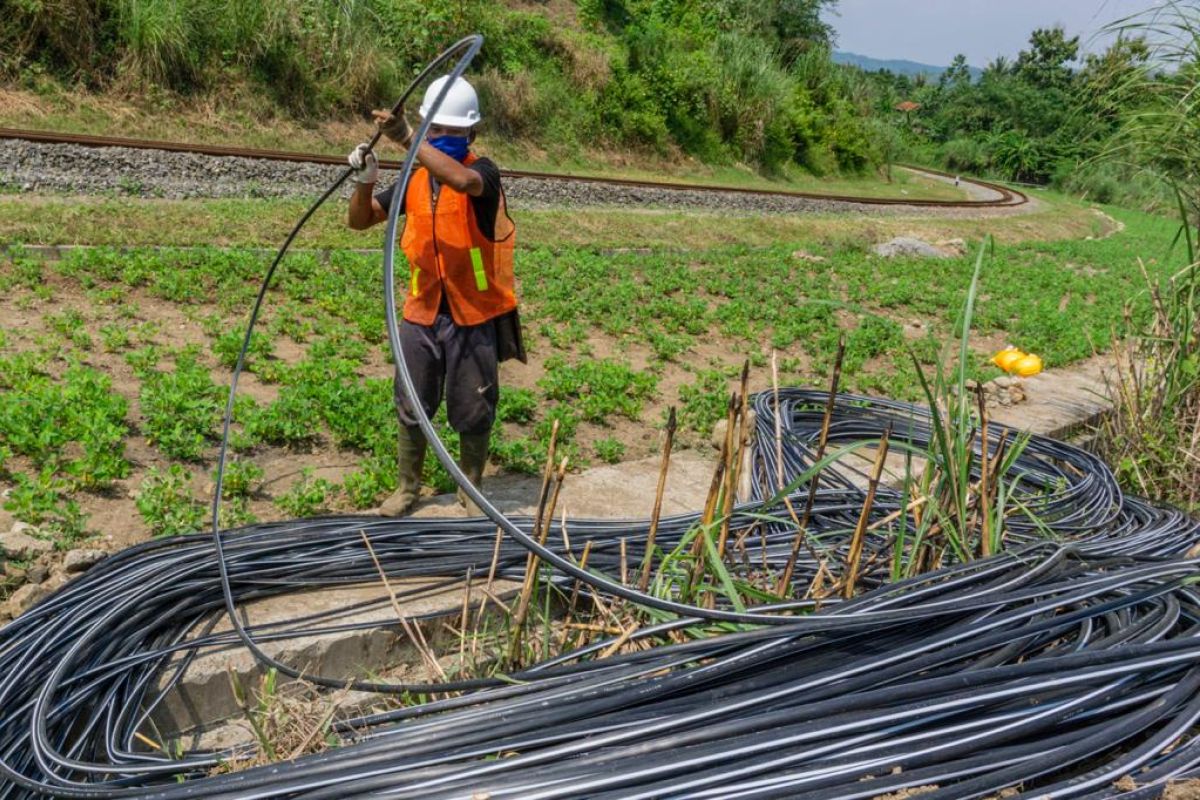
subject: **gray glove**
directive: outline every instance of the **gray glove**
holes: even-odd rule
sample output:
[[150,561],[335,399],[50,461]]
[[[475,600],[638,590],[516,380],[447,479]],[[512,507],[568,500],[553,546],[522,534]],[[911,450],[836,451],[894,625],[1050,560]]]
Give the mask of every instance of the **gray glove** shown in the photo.
[[347,160],[349,165],[354,171],[351,179],[358,184],[373,184],[377,182],[379,173],[378,159],[367,143],[361,143],[349,155]]
[[372,112],[378,128],[386,137],[406,148],[410,146],[413,132],[404,115],[403,109],[399,109],[395,115],[385,111],[376,110]]

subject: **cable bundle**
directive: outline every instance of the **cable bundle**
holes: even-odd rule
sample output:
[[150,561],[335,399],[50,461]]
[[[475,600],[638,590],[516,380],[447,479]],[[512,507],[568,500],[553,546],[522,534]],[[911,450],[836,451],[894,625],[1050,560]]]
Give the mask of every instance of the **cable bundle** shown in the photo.
[[[140,744],[136,734],[198,654],[241,647],[235,633],[215,630],[226,610],[218,560],[207,535],[149,542],[111,557],[0,632],[0,798],[36,797],[466,797],[514,798],[644,797],[869,797],[908,787],[937,784],[945,797],[982,796],[1033,780],[1039,796],[1117,796],[1114,781],[1130,773],[1150,791],[1200,765],[1200,748],[1180,740],[1200,712],[1200,599],[1192,589],[1197,563],[1178,556],[1200,540],[1200,527],[1181,514],[1123,497],[1108,470],[1084,451],[1034,436],[1012,477],[1051,520],[1053,541],[1015,519],[1008,552],[892,583],[880,565],[863,582],[878,587],[850,600],[792,600],[739,612],[718,602],[714,611],[773,624],[737,624],[730,632],[598,659],[608,640],[498,680],[481,679],[441,685],[463,695],[343,724],[347,745],[282,765],[210,777],[213,767],[246,751],[194,752],[171,759]],[[489,569],[496,539],[491,521],[337,517],[260,525],[223,534],[229,589],[236,602],[378,580],[364,534],[390,579],[425,579],[402,595],[415,598]],[[894,436],[920,446],[930,435],[926,411],[908,404],[838,396],[829,440],[868,440],[890,427]],[[621,539],[635,564],[643,552],[648,522],[569,521],[571,554],[555,525],[546,546],[571,559],[589,542],[597,594],[619,569]],[[812,507],[810,533],[829,543],[849,536],[864,494],[838,465],[824,471]],[[781,405],[785,474],[791,482],[804,475],[821,422],[820,393],[786,390]],[[739,506],[730,527],[753,549],[751,563],[781,569],[795,532],[779,522],[781,507],[764,508],[761,496]],[[398,623],[381,601],[378,621],[360,621],[367,604],[246,629],[257,643]],[[496,561],[498,578],[522,579],[528,550],[505,538]],[[651,642],[700,625],[698,614],[640,628],[631,638]],[[656,541],[669,551],[698,523],[696,514],[662,520]],[[899,493],[884,488],[870,512],[877,523],[902,510]],[[754,453],[759,486],[778,473],[772,447]],[[772,397],[757,397],[760,443],[774,426]],[[818,562],[803,556],[792,579],[801,590],[816,574]],[[357,688],[397,692],[431,687],[358,683]],[[883,543],[898,519],[871,534]],[[558,573],[551,579],[566,588],[575,581]],[[532,520],[513,519],[528,536]]]

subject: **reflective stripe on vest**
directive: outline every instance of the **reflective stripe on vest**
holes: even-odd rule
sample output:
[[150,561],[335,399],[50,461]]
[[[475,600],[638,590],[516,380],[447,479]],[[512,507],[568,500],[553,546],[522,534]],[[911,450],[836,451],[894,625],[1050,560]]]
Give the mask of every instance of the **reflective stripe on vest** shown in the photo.
[[415,266],[411,266],[411,277],[410,281],[411,291],[411,295],[414,297],[418,296],[419,292],[419,279],[420,269]]
[[470,249],[470,254],[475,280],[476,287],[480,292],[488,290],[488,284],[481,251],[477,246]]

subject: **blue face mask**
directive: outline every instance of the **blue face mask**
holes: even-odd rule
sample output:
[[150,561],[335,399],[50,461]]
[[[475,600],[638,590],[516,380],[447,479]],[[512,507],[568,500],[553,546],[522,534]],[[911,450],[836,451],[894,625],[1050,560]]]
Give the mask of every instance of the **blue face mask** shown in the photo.
[[469,138],[464,136],[444,135],[428,139],[428,143],[437,150],[458,161],[462,162],[467,157],[469,146]]

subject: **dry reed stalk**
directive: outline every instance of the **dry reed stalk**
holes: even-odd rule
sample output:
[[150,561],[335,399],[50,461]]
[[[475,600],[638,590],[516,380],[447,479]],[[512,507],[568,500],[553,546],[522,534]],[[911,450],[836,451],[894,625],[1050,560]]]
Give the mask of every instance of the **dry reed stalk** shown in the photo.
[[902,514],[914,512],[929,501],[929,496],[922,496],[912,500],[906,505],[904,509],[895,511],[890,513],[884,517],[867,527],[869,533],[884,527],[898,519]]
[[[520,647],[524,626],[528,613],[533,590],[536,584],[540,561],[536,554],[531,552],[527,560],[527,567],[522,588],[512,620],[513,630],[508,654],[510,662],[515,663]],[[539,509],[539,518],[535,523],[535,529],[538,533],[538,543],[544,546],[548,537],[556,504],[563,484],[568,458],[564,456],[555,475],[553,489],[546,509]],[[544,520],[541,515],[544,510],[545,516]]]
[[629,639],[636,631],[640,629],[640,623],[634,622],[627,628],[622,631],[621,635],[600,654],[599,658],[603,659],[614,655]]
[[163,747],[159,744],[146,736],[140,732],[135,731],[134,736],[140,741],[155,751],[159,752],[163,752]]
[[[791,552],[784,571],[784,578],[780,580],[779,588],[780,598],[790,583],[801,548],[807,541],[807,527],[815,501],[815,497],[821,472],[817,470],[809,482],[808,493],[803,514],[797,523],[797,532],[792,544]],[[814,463],[818,463],[824,458],[828,440],[828,434],[837,395],[845,353],[845,339],[844,335],[839,338],[831,379],[829,392],[823,416]],[[789,501],[787,505],[795,517]]]
[[609,626],[593,623],[564,623],[563,627],[575,630],[603,633],[610,635],[619,635],[625,630],[621,627]]
[[[688,581],[687,592],[690,596],[691,589],[700,581],[704,571],[704,546],[702,537],[712,524],[724,479],[724,473],[726,468],[728,439],[728,432],[718,462],[715,468],[700,523],[700,527],[692,544],[691,553],[694,561],[692,571]],[[732,395],[727,414],[727,420],[732,414],[733,400]]]
[[460,669],[465,668],[466,644],[467,629],[469,624],[469,614],[471,595],[473,576],[473,567],[468,567],[466,575],[463,600],[460,623]]
[[676,430],[676,411],[673,405],[669,411],[654,504],[649,529],[645,546],[645,550],[638,587],[639,591],[645,592],[648,588],[652,566],[654,549],[661,513],[674,437]]
[[[472,657],[476,659],[479,630],[487,605],[487,599],[493,596],[494,583],[503,539],[503,529],[497,527],[491,562],[489,568],[486,584],[483,588],[485,599],[480,604],[472,630]],[[508,608],[502,603],[498,604],[508,616]]]
[[493,603],[498,609],[502,613],[507,617],[511,618],[513,612],[509,609],[508,605],[491,590],[486,587],[480,587],[480,591],[484,593],[485,597]]
[[749,359],[743,364],[736,404],[734,423],[737,427],[736,437],[730,432],[731,442],[730,464],[728,468],[722,513],[721,531],[718,542],[718,558],[725,559],[733,506],[735,505],[748,439],[748,397]]
[[889,426],[881,438],[872,469],[865,498],[846,558],[845,582],[843,588],[843,596],[847,599],[852,598],[857,582],[860,562],[868,522],[888,451],[891,431]]
[[326,714],[313,724],[301,742],[295,746],[287,757],[287,761],[293,761],[306,753],[313,742],[322,731],[327,729],[341,704],[349,694],[349,689],[344,689],[336,697],[329,701],[330,707]]
[[[727,405],[726,427],[718,465],[706,504],[701,527],[693,546],[694,566],[689,587],[695,587],[701,580],[706,570],[706,556],[703,537],[707,535],[716,518],[719,506],[723,518],[729,495],[728,482],[731,470],[734,445],[734,430],[737,423],[738,395],[732,392]],[[699,599],[699,604],[705,607],[711,607],[715,600],[710,594]]]
[[560,528],[564,546],[564,554],[566,558],[573,560],[572,548],[568,533],[567,520],[567,509],[563,507]]
[[[580,580],[576,579],[573,584],[572,591],[565,618],[568,623],[574,618],[575,611],[581,586]],[[588,539],[585,543],[579,562],[579,569],[586,570],[587,563],[589,558],[592,546],[592,541]],[[560,643],[565,643],[567,630],[564,628]]]
[[413,624],[403,612],[397,597],[377,556],[365,529],[360,534],[383,583],[395,612],[402,626],[413,645],[432,672],[442,680],[446,680],[447,676],[426,642],[418,624]]

